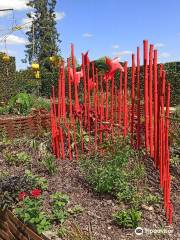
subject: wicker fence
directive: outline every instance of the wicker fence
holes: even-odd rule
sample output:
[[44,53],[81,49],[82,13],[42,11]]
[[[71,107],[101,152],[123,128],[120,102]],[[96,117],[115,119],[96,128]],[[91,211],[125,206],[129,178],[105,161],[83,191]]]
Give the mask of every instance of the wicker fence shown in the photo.
[[11,211],[7,210],[4,212],[0,212],[0,239],[3,240],[30,240],[28,239],[35,240],[48,240],[48,238],[42,237],[41,237],[37,234],[30,228],[20,221]]
[[37,114],[26,116],[28,117],[16,117],[0,118],[0,135],[4,135],[10,138],[14,138],[23,136],[24,135],[34,135],[43,130],[44,129],[48,129],[50,126],[50,117],[49,113],[43,113],[45,114],[39,113],[35,113]]

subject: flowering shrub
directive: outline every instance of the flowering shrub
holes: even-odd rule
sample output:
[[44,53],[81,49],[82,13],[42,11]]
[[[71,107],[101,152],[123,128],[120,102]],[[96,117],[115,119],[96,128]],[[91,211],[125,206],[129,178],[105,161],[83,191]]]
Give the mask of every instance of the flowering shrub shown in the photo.
[[[41,193],[37,192],[36,192],[35,196],[36,196],[35,198],[31,198],[28,196],[18,203],[17,207],[15,210],[16,213],[19,218],[26,223],[33,225],[35,227],[36,227],[38,233],[40,234],[45,231],[50,229],[50,225],[51,226],[49,218],[48,219],[47,214],[42,211],[43,200],[41,196],[40,198],[39,195]],[[24,196],[24,192],[23,194],[21,192],[21,196],[22,195]],[[38,196],[39,198],[37,198],[37,194]]]
[[35,198],[38,198],[41,194],[42,193],[41,190],[37,189],[33,189],[31,192],[31,196]]

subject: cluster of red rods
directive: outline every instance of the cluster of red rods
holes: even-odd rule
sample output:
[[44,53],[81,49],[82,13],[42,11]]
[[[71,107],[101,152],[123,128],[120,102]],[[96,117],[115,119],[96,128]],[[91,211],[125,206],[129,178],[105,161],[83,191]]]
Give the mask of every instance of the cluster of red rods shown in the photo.
[[[77,160],[79,151],[89,153],[91,149],[96,150],[101,143],[110,139],[116,139],[122,135],[125,139],[130,134],[131,146],[137,149],[145,148],[148,155],[153,159],[155,168],[159,171],[160,179],[160,185],[164,194],[164,206],[167,219],[170,225],[172,222],[172,216],[173,210],[170,198],[170,179],[169,160],[170,162],[168,139],[169,119],[170,97],[170,84],[166,82],[166,74],[163,69],[163,65],[157,63],[157,51],[153,45],[148,46],[148,41],[144,39],[143,46],[143,66],[140,66],[140,47],[137,48],[137,55],[135,60],[135,54],[132,54],[132,63],[131,68],[128,68],[128,61],[121,65],[118,58],[112,60],[108,58],[105,59],[108,70],[103,73],[96,68],[94,62],[90,62],[88,52],[82,55],[82,64],[79,72],[76,71],[74,52],[74,46],[71,44],[71,57],[67,59],[67,67],[62,60],[59,67],[58,95],[56,100],[54,85],[52,88],[51,111],[52,145],[55,156],[59,159],[63,159],[68,158],[72,161],[74,155]],[[80,145],[77,141],[79,128],[80,130]],[[87,136],[89,140],[86,142]]]

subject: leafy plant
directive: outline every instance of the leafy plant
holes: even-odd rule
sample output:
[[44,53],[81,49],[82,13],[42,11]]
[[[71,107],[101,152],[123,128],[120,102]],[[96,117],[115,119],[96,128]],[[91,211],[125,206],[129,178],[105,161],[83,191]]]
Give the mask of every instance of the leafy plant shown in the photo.
[[31,183],[28,178],[25,177],[27,176],[11,176],[7,175],[9,176],[2,176],[0,179],[0,207],[1,209],[5,209],[6,207],[10,207],[15,203],[17,202],[18,192],[23,191],[30,191],[32,187]]
[[72,208],[70,208],[68,209],[68,213],[69,213],[74,216],[75,216],[83,212],[84,210],[82,206],[80,205],[76,205]]
[[[130,147],[124,147],[123,149],[112,146],[112,149],[101,156],[99,153],[94,153],[96,154],[89,157],[91,158],[84,157],[87,159],[82,159],[81,162],[81,167],[84,173],[84,175],[86,179],[91,185],[96,192],[101,193],[108,193],[116,195],[119,192],[121,192],[125,185],[127,181],[127,174],[125,170],[124,172],[126,165],[127,167],[129,157],[130,157],[131,152],[129,148]],[[110,147],[107,144],[108,148]]]
[[18,161],[20,161],[22,163],[28,163],[30,160],[30,156],[25,152],[21,152],[16,154]]
[[57,233],[58,237],[63,238],[61,237],[66,237],[67,236],[67,232],[68,230],[63,226],[62,226],[58,229]]
[[15,211],[18,217],[24,221],[26,223],[32,224],[35,228],[36,227],[38,233],[40,234],[45,231],[50,229],[51,226],[49,218],[48,219],[47,214],[42,211],[42,204],[43,202],[41,198],[36,199],[27,197],[17,205],[20,207],[15,208]]
[[144,197],[144,203],[151,204],[149,205],[156,204],[160,203],[160,197],[155,195],[149,194],[148,195]]
[[18,94],[12,97],[11,98],[8,103],[8,108],[10,113],[22,114],[25,115],[29,113],[31,108],[33,105],[33,98],[30,94],[24,93],[18,93]]
[[50,196],[52,208],[53,220],[55,220],[62,224],[65,222],[68,217],[68,213],[66,209],[65,208],[69,202],[69,197],[67,195],[60,192],[57,192],[55,193]]
[[36,100],[35,102],[34,100],[33,107],[34,108],[38,110],[43,109],[44,109],[48,111],[50,110],[50,101],[47,99],[40,97],[39,96]]
[[131,186],[130,186],[125,182],[121,189],[121,191],[117,193],[117,197],[119,201],[123,201],[127,203],[133,202],[132,201],[132,200],[135,194],[135,189]]
[[145,169],[144,164],[140,163],[136,163],[138,164],[135,164],[132,171],[130,175],[131,180],[142,180],[145,175]]
[[56,171],[56,167],[55,158],[52,154],[49,154],[45,155],[42,161],[42,162],[44,166],[47,170],[50,175],[53,175]]
[[30,182],[31,180],[32,187],[35,188],[40,188],[42,190],[47,190],[48,188],[48,183],[47,179],[43,177],[39,177],[38,175],[34,175],[30,170],[26,170],[25,173],[25,175]]
[[4,153],[4,157],[8,164],[10,165],[14,165],[18,166],[22,164],[28,164],[30,160],[30,157],[26,152],[14,153],[5,151]]
[[117,211],[117,212],[113,214],[113,217],[116,223],[121,226],[125,228],[135,228],[137,227],[139,222],[141,219],[141,212],[137,210],[133,209],[131,209],[127,210]]

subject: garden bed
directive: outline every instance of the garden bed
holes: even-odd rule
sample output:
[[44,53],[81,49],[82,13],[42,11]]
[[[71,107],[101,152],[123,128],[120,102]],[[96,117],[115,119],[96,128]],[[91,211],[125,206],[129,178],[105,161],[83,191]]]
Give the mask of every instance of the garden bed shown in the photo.
[[[84,232],[90,232],[94,239],[100,240],[138,239],[143,236],[137,236],[134,232],[134,229],[121,228],[113,219],[112,214],[120,210],[129,208],[129,203],[126,204],[118,200],[110,194],[101,194],[95,193],[93,189],[87,181],[78,161],[56,161],[56,172],[51,175],[49,174],[47,166],[42,163],[41,155],[46,151],[50,152],[50,140],[49,136],[40,136],[33,139],[27,139],[27,138],[11,141],[4,139],[0,146],[1,150],[0,157],[0,176],[24,176],[26,168],[28,169],[34,174],[40,177],[44,177],[48,182],[48,188],[42,192],[45,199],[43,206],[44,211],[49,214],[51,210],[51,206],[49,200],[51,195],[57,192],[59,192],[67,195],[69,199],[68,209],[74,209],[74,206],[80,206],[81,214],[70,214],[64,225],[65,229],[69,229],[73,223],[77,224]],[[168,227],[163,209],[162,194],[160,190],[158,175],[153,168],[152,160],[148,158],[144,158],[145,170],[145,176],[140,183],[140,187],[148,192],[151,196],[155,196],[155,199],[159,199],[158,202],[154,202],[150,205],[144,204],[141,206],[142,218],[138,226],[143,228],[156,230],[159,229],[165,229],[165,231],[169,231],[169,233],[165,232],[164,234],[144,234],[143,239],[177,239],[178,237],[180,219],[179,218],[179,204],[180,200],[177,187],[179,180],[179,167],[175,172],[172,167],[172,199],[174,211],[173,225]],[[10,159],[11,163],[9,163],[9,158],[5,156],[7,151],[24,161],[16,166],[13,159]],[[58,225],[54,225],[48,234],[48,238],[55,230],[56,232]],[[69,239],[65,237],[61,238],[54,238],[56,239]],[[23,156],[22,152],[26,153]],[[30,156],[31,159],[27,161]]]

